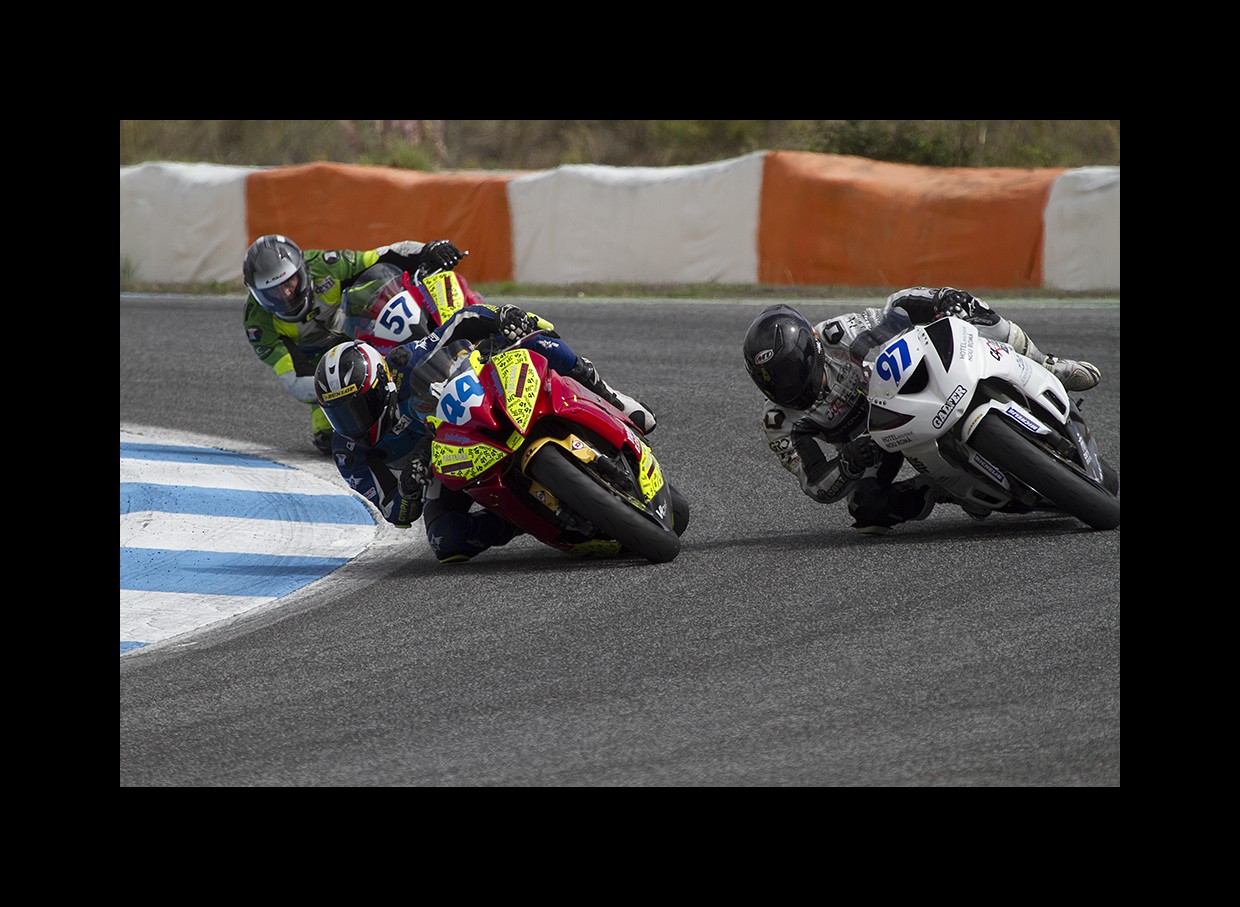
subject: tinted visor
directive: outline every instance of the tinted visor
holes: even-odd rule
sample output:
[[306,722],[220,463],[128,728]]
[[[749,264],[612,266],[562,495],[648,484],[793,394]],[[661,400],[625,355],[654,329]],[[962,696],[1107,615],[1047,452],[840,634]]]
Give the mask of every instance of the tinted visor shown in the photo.
[[297,271],[283,282],[264,289],[250,288],[261,307],[275,317],[285,321],[297,321],[304,315],[308,307],[311,288],[307,267],[303,264]]
[[[790,357],[778,363],[774,371],[768,371],[759,385],[768,398],[777,403],[797,409],[807,409],[815,400],[821,385],[821,372],[813,367],[817,361],[816,357],[809,360],[796,360]],[[755,370],[756,375],[763,370]],[[815,374],[820,379],[815,380]]]
[[323,402],[323,410],[329,421],[337,432],[355,440],[362,440],[367,438],[368,433],[384,413],[387,403],[388,393],[385,384],[380,383],[367,389],[349,390],[357,386],[352,385],[338,392],[339,396]]

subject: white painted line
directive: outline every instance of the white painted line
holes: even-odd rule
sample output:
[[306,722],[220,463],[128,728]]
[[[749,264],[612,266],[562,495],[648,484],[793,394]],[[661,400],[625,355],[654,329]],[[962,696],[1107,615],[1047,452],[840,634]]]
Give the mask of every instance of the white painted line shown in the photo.
[[144,592],[122,590],[120,596],[120,636],[123,651],[126,641],[141,641],[147,645],[220,623],[276,601],[275,597],[225,596],[204,596],[190,593]]
[[300,521],[296,522],[144,511],[122,515],[120,521],[120,543],[122,547],[245,553],[251,554],[280,553],[312,557],[352,558],[364,551],[375,537],[375,526],[363,527],[359,525]]
[[[139,426],[121,426],[120,610],[121,654],[226,622],[262,608],[278,607],[282,598],[331,574],[390,532],[375,510],[345,484],[329,459],[290,456],[251,445]],[[400,534],[416,547],[425,543],[423,533]]]

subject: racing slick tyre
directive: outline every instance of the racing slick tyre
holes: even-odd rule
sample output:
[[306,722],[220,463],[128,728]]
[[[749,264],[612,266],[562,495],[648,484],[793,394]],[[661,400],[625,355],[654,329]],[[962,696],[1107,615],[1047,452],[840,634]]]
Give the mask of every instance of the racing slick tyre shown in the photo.
[[[1120,502],[1114,494],[1082,473],[1076,465],[1054,455],[1033,437],[1000,416],[992,414],[986,417],[969,438],[969,444],[999,470],[1014,477],[1063,510],[1095,529],[1107,531],[1120,525]],[[1104,478],[1118,487],[1118,476],[1111,469],[1109,477],[1104,470]]]
[[533,455],[526,472],[574,511],[629,550],[654,563],[670,562],[680,551],[680,537],[674,532],[667,530],[610,491],[595,476],[571,463],[568,456],[558,445],[548,444]]

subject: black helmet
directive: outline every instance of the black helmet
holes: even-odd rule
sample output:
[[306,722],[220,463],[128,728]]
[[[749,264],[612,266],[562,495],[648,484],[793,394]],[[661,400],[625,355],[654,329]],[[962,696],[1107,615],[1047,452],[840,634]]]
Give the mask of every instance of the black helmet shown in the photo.
[[243,263],[243,281],[261,307],[274,317],[287,322],[298,322],[304,318],[311,305],[313,287],[303,253],[297,245],[285,236],[273,234],[259,237],[247,250]]
[[752,380],[768,399],[778,404],[799,410],[809,409],[822,390],[825,371],[825,359],[822,343],[808,320],[793,308],[780,304],[766,309],[753,320],[745,336],[743,350],[746,368]]
[[331,348],[318,363],[315,374],[315,392],[317,402],[336,432],[350,439],[374,446],[386,431],[396,410],[397,390],[383,356],[371,345],[359,341],[350,341]]

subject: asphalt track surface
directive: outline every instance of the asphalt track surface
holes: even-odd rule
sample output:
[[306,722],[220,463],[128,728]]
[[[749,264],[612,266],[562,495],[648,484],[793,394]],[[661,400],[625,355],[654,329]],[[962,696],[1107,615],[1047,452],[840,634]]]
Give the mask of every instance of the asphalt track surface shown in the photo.
[[[665,470],[694,506],[681,553],[672,563],[576,560],[522,537],[465,565],[440,567],[419,538],[383,540],[336,572],[267,608],[202,633],[130,653],[120,663],[120,784],[144,787],[358,787],[969,786],[1115,787],[1120,785],[1120,530],[1095,532],[1071,518],[998,516],[980,523],[949,506],[882,539],[855,534],[843,506],[823,507],[807,499],[766,448],[760,428],[760,397],[745,375],[738,348],[748,322],[768,301],[494,300],[521,302],[550,319],[573,347],[594,359],[607,379],[654,407],[661,421],[651,440]],[[318,471],[325,462],[308,447],[308,417],[253,355],[243,337],[239,299],[120,297],[120,421],[224,439]],[[1091,359],[1104,376],[1083,407],[1105,456],[1120,471],[1120,309],[1118,301],[996,302],[1046,350]],[[813,320],[881,299],[793,303]]]

